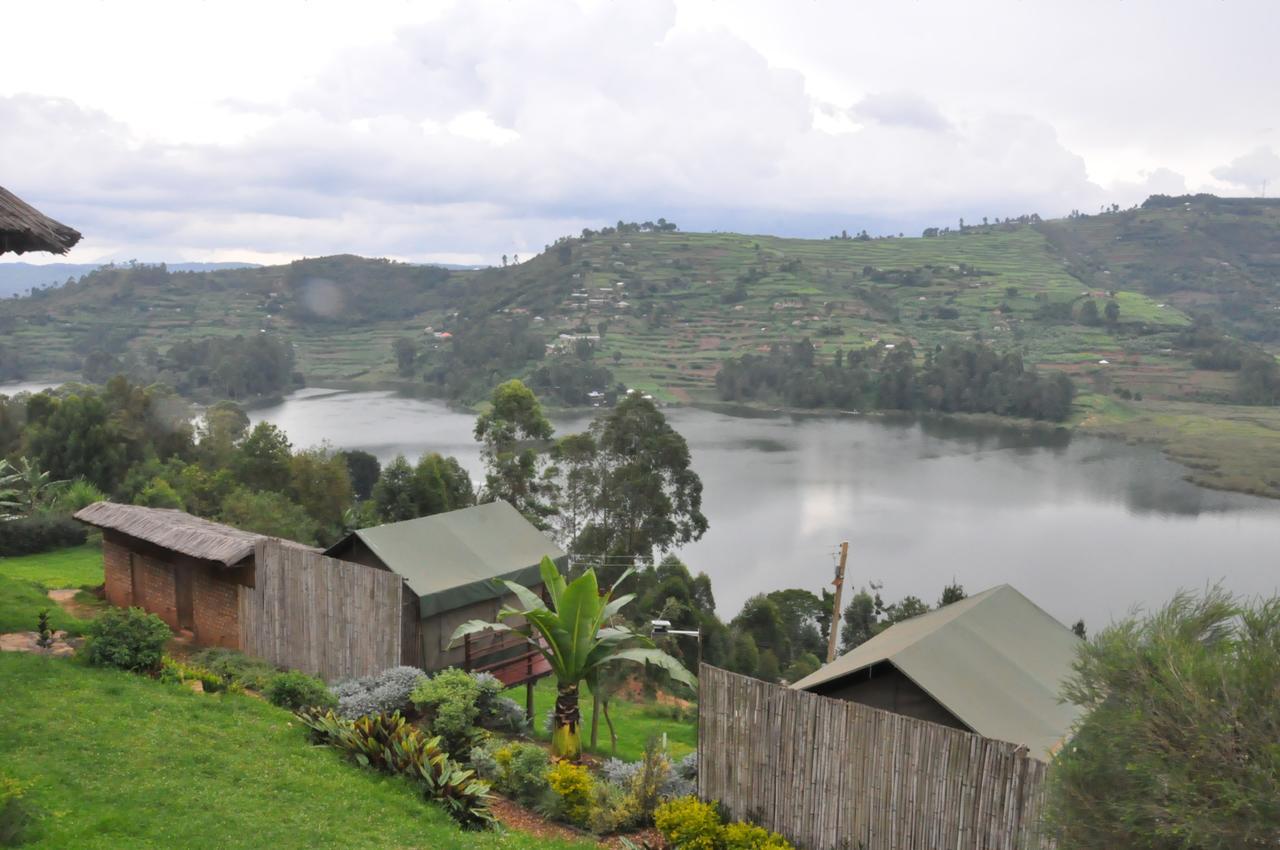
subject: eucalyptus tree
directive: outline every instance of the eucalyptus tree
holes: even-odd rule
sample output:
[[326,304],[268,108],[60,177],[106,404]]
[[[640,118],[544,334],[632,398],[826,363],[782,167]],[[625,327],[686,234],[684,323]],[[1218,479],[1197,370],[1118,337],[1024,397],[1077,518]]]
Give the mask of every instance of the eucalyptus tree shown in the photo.
[[672,656],[654,647],[650,639],[627,626],[613,624],[622,609],[636,598],[633,593],[614,597],[614,589],[630,574],[628,570],[610,590],[601,594],[594,570],[588,569],[572,582],[567,582],[551,559],[543,558],[540,574],[550,600],[549,604],[527,587],[507,580],[500,583],[518,599],[518,607],[504,606],[498,613],[496,622],[473,620],[459,626],[450,639],[453,644],[470,634],[493,630],[517,633],[546,658],[557,680],[557,697],[554,712],[552,756],[573,761],[581,752],[579,696],[582,682],[595,690],[602,674],[621,662],[653,665],[665,671],[676,681],[695,688],[697,679]]

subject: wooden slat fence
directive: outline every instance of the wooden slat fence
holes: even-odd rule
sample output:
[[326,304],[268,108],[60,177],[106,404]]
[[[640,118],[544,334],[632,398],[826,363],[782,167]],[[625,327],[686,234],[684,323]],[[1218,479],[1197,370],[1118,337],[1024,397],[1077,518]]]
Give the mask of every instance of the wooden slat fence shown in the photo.
[[256,545],[254,587],[241,588],[239,603],[241,650],[284,667],[301,670],[328,680],[370,675],[401,664],[402,577],[394,573],[328,557],[267,540]]
[[718,801],[736,818],[745,818],[778,832],[804,850],[1049,850],[1054,845],[1037,830],[1044,797],[1046,764],[1028,756],[1023,747],[854,703],[792,690],[702,664],[699,688],[699,796]]

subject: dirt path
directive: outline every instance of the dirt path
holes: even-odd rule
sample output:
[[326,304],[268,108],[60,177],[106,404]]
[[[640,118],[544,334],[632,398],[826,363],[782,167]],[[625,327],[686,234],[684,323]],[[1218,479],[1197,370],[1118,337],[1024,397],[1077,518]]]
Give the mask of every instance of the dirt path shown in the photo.
[[78,602],[75,598],[80,590],[73,588],[66,589],[56,589],[48,591],[48,596],[52,600],[67,613],[76,618],[85,620],[92,619],[99,613],[97,608]]

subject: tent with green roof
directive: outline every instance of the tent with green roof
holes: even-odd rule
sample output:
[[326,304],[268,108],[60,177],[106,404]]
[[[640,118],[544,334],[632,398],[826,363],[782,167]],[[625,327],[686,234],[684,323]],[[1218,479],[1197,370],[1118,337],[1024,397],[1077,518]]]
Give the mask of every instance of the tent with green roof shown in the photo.
[[506,594],[498,582],[505,579],[538,590],[541,586],[539,566],[543,557],[549,557],[563,570],[567,564],[567,554],[507,502],[497,501],[463,509],[354,531],[324,553],[329,556],[395,572],[404,579],[404,663],[430,670],[452,665],[464,666],[463,649],[448,645],[455,626],[471,619],[493,619]]
[[970,731],[985,737],[1026,745],[1035,758],[1046,759],[1066,737],[1080,709],[1059,699],[1062,683],[1070,675],[1080,639],[1011,586],[1001,585],[934,611],[902,621],[793,684],[793,688],[857,702]]

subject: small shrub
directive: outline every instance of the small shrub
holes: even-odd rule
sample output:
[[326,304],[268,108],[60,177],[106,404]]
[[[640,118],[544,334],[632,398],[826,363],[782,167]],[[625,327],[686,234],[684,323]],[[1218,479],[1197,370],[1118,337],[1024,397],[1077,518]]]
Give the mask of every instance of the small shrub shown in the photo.
[[67,516],[36,515],[0,522],[0,556],[16,556],[41,553],[83,544],[87,538],[87,532],[84,526]]
[[547,782],[556,798],[559,814],[568,822],[580,827],[588,827],[592,821],[596,792],[593,779],[588,769],[584,766],[560,760],[546,772]]
[[440,736],[447,750],[455,755],[469,752],[476,743],[476,722],[480,713],[479,703],[482,685],[471,674],[455,668],[449,668],[428,679],[420,680],[410,697],[416,709],[424,715],[433,735]]
[[394,774],[405,775],[418,784],[426,798],[440,804],[463,828],[488,828],[496,821],[489,807],[489,785],[478,778],[473,770],[466,769],[448,757],[437,738],[429,739],[397,712],[366,715],[353,720],[345,719],[328,710],[307,709],[295,715],[309,728],[312,741],[328,744],[342,750],[363,766]]
[[107,500],[107,496],[92,483],[83,478],[78,478],[65,484],[56,494],[54,503],[58,511],[71,515],[94,502]]
[[725,825],[722,832],[722,850],[794,850],[793,846],[781,836],[754,824],[739,822]]
[[86,658],[90,664],[115,667],[136,672],[151,672],[159,669],[165,644],[171,636],[170,628],[157,616],[146,612],[139,608],[119,609],[112,607],[91,623],[88,630],[89,636],[86,648]]
[[696,781],[698,776],[698,754],[696,750],[687,755],[676,764],[675,769],[675,774],[680,778],[691,781]]
[[472,748],[469,754],[468,759],[472,767],[481,778],[496,786],[500,774],[498,764],[494,755],[495,751],[490,742]]
[[375,714],[384,714],[408,711],[412,705],[411,694],[426,674],[420,669],[409,666],[398,666],[384,671],[376,676],[346,681],[334,686],[333,691],[338,699],[337,715],[349,719]]
[[265,661],[251,657],[232,649],[210,647],[201,650],[191,656],[190,663],[195,666],[204,668],[218,675],[230,685],[236,685],[259,692],[264,691],[271,680],[279,671],[275,666]]
[[669,843],[680,850],[717,850],[722,839],[723,828],[720,817],[714,805],[702,802],[693,796],[673,800],[658,806],[655,812],[655,825]]
[[331,708],[337,707],[337,700],[322,680],[298,671],[291,671],[278,674],[270,680],[263,695],[274,705],[294,711],[308,707]]
[[515,743],[502,747],[493,754],[498,773],[497,786],[500,791],[526,806],[536,806],[546,798],[549,787],[547,776],[549,761],[547,751],[535,744],[523,744]]
[[195,681],[200,681],[203,691],[211,693],[227,690],[229,685],[222,677],[211,671],[198,665],[188,664],[167,656],[162,659],[159,675],[159,679],[164,682],[179,684]]
[[42,648],[49,649],[53,644],[53,631],[50,624],[48,609],[41,609],[38,614],[37,625],[37,645]]
[[24,798],[28,785],[11,778],[0,776],[0,847],[17,847],[26,840],[33,819],[31,811]]

